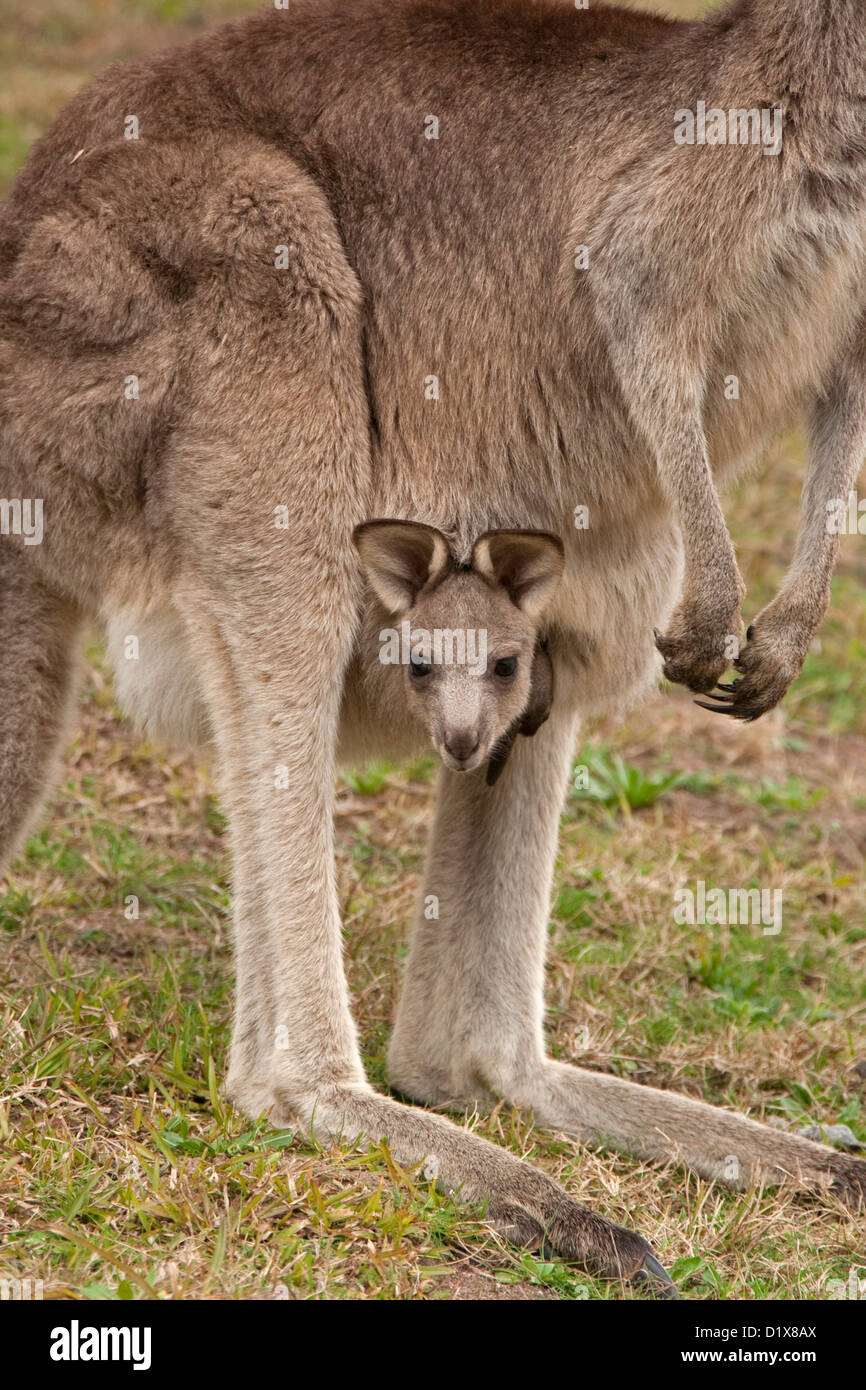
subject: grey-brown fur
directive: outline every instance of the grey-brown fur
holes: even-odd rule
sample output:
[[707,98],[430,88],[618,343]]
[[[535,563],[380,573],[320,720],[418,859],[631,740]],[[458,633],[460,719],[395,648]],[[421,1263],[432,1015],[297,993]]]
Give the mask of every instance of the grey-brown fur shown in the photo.
[[[329,815],[336,757],[412,751],[425,732],[402,698],[371,703],[357,663],[374,610],[351,536],[368,517],[401,517],[439,528],[462,561],[484,531],[536,529],[564,536],[565,574],[542,624],[557,687],[550,719],[532,739],[518,738],[500,779],[443,770],[424,892],[439,897],[439,920],[418,918],[389,1056],[391,1084],[422,1103],[495,1095],[532,1109],[538,1122],[720,1177],[734,1154],[744,1182],[790,1180],[860,1202],[865,1164],[699,1103],[545,1059],[542,1020],[545,931],[559,812],[579,715],[633,704],[656,678],[655,629],[670,678],[711,693],[741,632],[742,586],[715,487],[758,454],[769,433],[803,409],[812,421],[802,527],[791,571],[739,656],[742,683],[713,702],[743,718],[771,709],[797,675],[827,603],[837,541],[824,526],[824,502],[847,493],[864,455],[864,204],[866,200],[866,10],[860,0],[741,0],[691,26],[557,0],[293,0],[152,61],[113,69],[79,95],[35,150],[0,218],[0,496],[45,499],[45,537],[40,547],[2,536],[0,756],[0,854],[9,856],[34,812],[62,738],[79,617],[142,637],[139,664],[118,683],[140,719],[214,737],[235,855],[237,1017],[227,1086],[238,1106],[333,1133],[385,1135],[400,1162],[434,1157],[443,1183],[481,1200],[500,1228],[614,1275],[650,1268],[645,1242],[581,1208],[539,1173],[442,1118],[375,1094],[364,1079],[343,976]],[[675,146],[674,112],[704,100],[722,107],[781,107],[784,148]],[[740,377],[741,399],[724,398],[728,375]],[[140,139],[123,139],[127,116],[138,117]],[[577,506],[588,507],[588,530],[571,525]],[[428,116],[439,117],[439,140],[423,137]],[[575,247],[588,247],[588,269],[575,268]]]

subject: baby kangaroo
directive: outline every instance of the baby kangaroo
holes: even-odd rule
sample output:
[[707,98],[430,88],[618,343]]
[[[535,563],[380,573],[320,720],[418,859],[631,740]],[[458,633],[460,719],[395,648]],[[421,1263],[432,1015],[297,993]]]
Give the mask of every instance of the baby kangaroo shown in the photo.
[[421,720],[446,768],[467,773],[488,762],[486,781],[491,786],[500,776],[517,735],[533,736],[549,716],[553,695],[553,667],[538,630],[559,585],[564,565],[564,547],[558,538],[542,532],[490,531],[476,540],[468,563],[459,562],[447,538],[434,527],[407,521],[376,520],[357,527],[354,536],[368,580],[384,611],[402,622],[402,634],[384,631],[377,657],[382,663],[401,662],[409,708]]

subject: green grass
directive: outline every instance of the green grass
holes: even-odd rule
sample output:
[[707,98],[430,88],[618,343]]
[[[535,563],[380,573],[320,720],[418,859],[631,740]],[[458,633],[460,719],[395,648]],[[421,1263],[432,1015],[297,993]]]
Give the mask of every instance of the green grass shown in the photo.
[[598,802],[611,810],[615,809],[625,814],[651,806],[661,797],[675,788],[684,787],[697,791],[709,790],[713,782],[704,775],[690,775],[681,771],[655,770],[649,773],[640,767],[627,765],[619,754],[604,746],[596,748],[589,743],[578,756],[573,767],[571,795],[576,802]]
[[[236,1115],[221,1096],[231,1017],[229,870],[225,828],[207,768],[140,743],[119,724],[98,648],[92,646],[79,726],[49,818],[0,884],[0,1066],[0,1276],[42,1278],[47,1296],[82,1298],[623,1298],[635,1294],[501,1244],[475,1213],[438,1194],[418,1173],[402,1173],[384,1148],[328,1150]],[[575,763],[590,775],[566,803],[551,918],[547,993],[550,1043],[555,1056],[791,1124],[844,1123],[866,1140],[865,1080],[853,1066],[866,1057],[866,836],[866,558],[861,537],[845,539],[831,613],[801,678],[778,713],[747,729],[699,711],[682,693],[658,699],[620,730],[591,729]],[[545,1169],[577,1197],[650,1238],[692,1298],[815,1300],[853,1267],[864,1277],[861,1221],[778,1193],[733,1193],[676,1169],[657,1170],[624,1155],[599,1154],[532,1127],[529,1117],[500,1107],[464,1121]],[[434,762],[424,757],[407,769],[379,763],[347,775],[337,797],[338,877],[349,976],[369,1077],[384,1085],[386,1043],[432,806]],[[6,0],[0,38],[0,189],[8,188],[28,146],[87,75],[117,58],[148,51],[249,5],[222,0],[49,0],[39,8]],[[728,516],[748,585],[748,617],[772,596],[791,556],[804,454],[799,435],[785,436],[729,500]],[[674,922],[674,892],[699,881],[724,887],[783,887],[785,919],[778,938],[748,927],[683,927]]]
[[[0,1190],[6,1198],[0,1276],[39,1277],[55,1297],[455,1297],[621,1298],[625,1291],[501,1245],[475,1214],[440,1196],[417,1174],[401,1174],[385,1151],[334,1153],[236,1116],[220,1096],[230,1025],[231,979],[224,823],[214,806],[208,773],[189,758],[161,756],[117,727],[104,675],[92,650],[91,676],[70,767],[48,826],[33,836],[0,895],[0,928],[14,960],[0,1003],[6,1099],[0,1109]],[[762,738],[760,757],[749,751],[749,771],[722,767],[705,718],[685,699],[665,699],[653,708],[658,751],[644,744],[647,716],[576,756],[611,779],[618,794],[567,803],[551,923],[550,1034],[555,1055],[790,1123],[845,1123],[866,1139],[861,1091],[851,1082],[862,1032],[866,937],[862,861],[851,862],[849,809],[864,750],[802,729]],[[525,1154],[616,1219],[641,1222],[693,1297],[819,1297],[828,1279],[844,1277],[859,1257],[859,1224],[845,1215],[768,1194],[733,1194],[672,1169],[664,1174],[623,1156],[600,1155],[531,1129],[528,1119],[504,1108],[471,1119],[478,1131]],[[349,970],[370,1078],[383,1085],[388,1022],[432,798],[429,759],[409,770],[377,766],[344,783],[338,799],[339,871]],[[750,928],[688,928],[673,922],[673,892],[701,878],[722,885],[785,881],[786,911],[783,935],[765,938]],[[852,781],[827,782],[824,759],[833,755]],[[821,805],[822,842],[816,854],[813,813]],[[138,917],[127,915],[130,895],[138,898]]]

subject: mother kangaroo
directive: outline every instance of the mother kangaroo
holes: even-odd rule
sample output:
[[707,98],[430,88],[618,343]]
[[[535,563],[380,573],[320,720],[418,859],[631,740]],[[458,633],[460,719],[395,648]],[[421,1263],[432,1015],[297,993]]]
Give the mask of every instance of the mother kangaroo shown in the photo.
[[[34,816],[61,752],[74,691],[75,636],[84,618],[105,626],[124,704],[156,732],[212,740],[233,842],[237,1006],[227,1091],[240,1109],[330,1136],[385,1138],[399,1163],[421,1161],[514,1241],[548,1246],[592,1272],[673,1287],[644,1239],[581,1206],[539,1171],[442,1117],[376,1093],[365,1079],[344,976],[332,852],[332,785],[338,760],[412,751],[424,735],[402,703],[364,681],[358,654],[386,617],[363,578],[352,532],[370,518],[401,518],[439,529],[459,559],[491,529],[539,529],[565,539],[565,571],[543,632],[556,683],[551,717],[534,738],[519,738],[499,779],[443,768],[423,894],[439,898],[438,921],[419,912],[388,1058],[393,1090],[421,1104],[497,1096],[531,1111],[539,1124],[653,1159],[677,1158],[708,1179],[738,1168],[742,1183],[786,1181],[860,1205],[866,1198],[866,1163],[717,1108],[548,1059],[543,1038],[544,952],[557,825],[580,715],[632,705],[663,670],[734,718],[756,718],[777,703],[798,672],[827,604],[838,539],[826,527],[826,502],[847,495],[865,451],[866,8],[860,0],[735,0],[699,24],[551,0],[278,0],[275,6],[149,61],[116,67],[85,88],[36,146],[0,216],[0,488],[7,521],[0,545],[0,860],[8,860]],[[781,590],[744,637],[739,612],[744,593],[715,485],[759,453],[769,434],[805,409],[812,437],[797,550]],[[17,524],[42,506],[42,540]],[[740,680],[716,687],[734,657]]]

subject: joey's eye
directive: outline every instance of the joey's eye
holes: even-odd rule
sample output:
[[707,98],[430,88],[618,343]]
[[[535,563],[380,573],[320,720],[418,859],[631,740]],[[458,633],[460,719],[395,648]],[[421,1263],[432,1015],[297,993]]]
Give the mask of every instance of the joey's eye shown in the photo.
[[494,671],[496,676],[501,679],[510,679],[516,673],[518,662],[518,658],[513,656],[500,659],[495,664]]
[[432,668],[430,664],[413,659],[410,662],[410,673],[413,679],[419,680],[429,675]]

